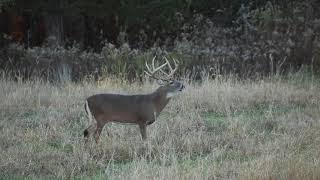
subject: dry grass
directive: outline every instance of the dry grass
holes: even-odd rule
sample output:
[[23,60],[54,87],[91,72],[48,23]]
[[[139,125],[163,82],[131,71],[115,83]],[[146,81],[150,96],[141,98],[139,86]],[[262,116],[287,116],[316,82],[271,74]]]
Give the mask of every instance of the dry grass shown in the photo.
[[[39,81],[23,82],[14,82],[5,78],[0,79],[0,119],[0,172],[2,177],[11,178],[25,177],[38,178],[45,177],[62,178],[79,177],[77,178],[143,179],[320,179],[320,152],[319,148],[320,140],[320,88],[317,81],[304,78],[304,74],[298,74],[286,79],[278,78],[256,81],[239,81],[231,77],[218,80],[208,80],[199,85],[195,83],[188,84],[184,94],[172,100],[161,115],[157,122],[148,127],[148,141],[143,144],[137,126],[113,124],[108,125],[103,132],[100,144],[91,143],[88,147],[84,146],[82,134],[87,122],[83,107],[84,99],[90,95],[103,92],[128,93],[149,92],[157,86],[150,84],[140,85],[136,84],[130,85],[112,80],[108,80],[97,83],[90,83],[55,85]],[[113,135],[108,138],[106,130]]]

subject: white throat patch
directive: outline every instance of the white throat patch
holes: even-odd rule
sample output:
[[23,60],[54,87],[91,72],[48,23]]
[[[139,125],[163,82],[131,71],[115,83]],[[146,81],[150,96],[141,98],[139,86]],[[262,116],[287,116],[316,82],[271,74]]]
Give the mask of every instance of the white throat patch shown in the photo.
[[173,97],[179,94],[179,92],[169,92],[171,93],[167,93],[166,97],[169,98]]
[[157,116],[157,114],[155,110],[154,112],[154,120],[156,120]]

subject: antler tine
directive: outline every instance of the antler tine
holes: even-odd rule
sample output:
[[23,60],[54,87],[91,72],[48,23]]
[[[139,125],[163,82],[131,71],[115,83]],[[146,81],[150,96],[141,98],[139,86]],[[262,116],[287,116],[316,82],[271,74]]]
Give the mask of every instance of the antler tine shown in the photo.
[[165,56],[164,58],[166,61],[170,70],[170,73],[169,74],[161,70],[161,72],[165,74],[168,78],[166,79],[170,79],[174,74],[177,70],[178,69],[178,65],[175,59],[173,58],[172,58],[174,62],[175,67],[174,70],[169,62],[169,61]]
[[[146,70],[144,71],[148,76],[152,77],[153,75],[152,76],[152,71],[149,66],[147,62],[146,60],[145,65],[147,69],[147,72]],[[157,57],[155,56],[154,56],[153,60]]]
[[152,63],[151,67],[152,65],[152,71],[151,69],[147,62],[145,63],[147,70],[148,71],[144,71],[147,75],[153,78],[159,80],[164,78],[159,78],[155,76],[155,73],[160,70],[161,71],[162,71],[161,69],[168,64],[167,62],[156,68],[155,67],[155,62],[156,56],[152,59]]
[[161,71],[162,68],[168,64],[166,63],[163,64],[154,70],[154,72],[158,71],[159,69]]
[[179,62],[179,61],[173,58],[172,58],[174,62],[176,68],[177,66],[178,68]]
[[[170,75],[164,71],[165,70],[160,69],[160,72],[167,76],[167,78],[165,78],[166,80],[171,79],[169,77]],[[166,63],[167,65],[168,63],[168,66],[171,72],[172,68],[167,58],[166,57],[162,58],[165,59]]]
[[152,76],[148,71],[144,71],[148,76]]
[[169,76],[169,74],[164,71],[161,69],[160,68],[160,72],[166,75],[167,76]]
[[173,71],[174,72],[176,72],[178,68],[179,64],[178,64],[176,59],[172,58],[174,62],[175,68]]
[[[152,73],[153,72],[150,68],[146,60],[145,64],[147,69],[150,73],[148,73],[149,76],[151,72]],[[154,61],[156,57],[155,55],[152,60],[152,66],[154,70]],[[146,71],[145,70],[145,72],[146,72]]]
[[[147,63],[146,61],[145,64],[145,65],[148,71],[151,72],[150,68]],[[146,70],[145,72],[148,74],[149,74]]]
[[156,56],[154,56],[154,58],[152,60],[152,67],[154,71],[155,69],[155,60]]
[[[147,71],[143,71],[149,76],[151,76],[152,71],[151,70],[146,60],[146,65],[148,72]],[[154,56],[154,58],[155,58],[155,57]]]
[[171,66],[171,65],[166,57],[164,57],[164,58],[166,62],[167,64],[168,62],[168,66],[171,72],[173,70]]

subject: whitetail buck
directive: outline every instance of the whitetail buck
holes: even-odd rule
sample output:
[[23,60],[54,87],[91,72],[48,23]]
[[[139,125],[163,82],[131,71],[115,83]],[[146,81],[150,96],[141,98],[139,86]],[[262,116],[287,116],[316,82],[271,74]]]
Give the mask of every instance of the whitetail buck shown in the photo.
[[[84,132],[85,140],[93,134],[96,141],[98,141],[102,130],[105,124],[109,122],[115,122],[136,124],[139,125],[141,135],[143,140],[147,139],[146,126],[152,124],[173,96],[181,92],[184,88],[183,84],[173,79],[173,76],[178,67],[177,61],[173,59],[175,65],[174,70],[166,57],[164,58],[166,62],[158,67],[155,67],[155,62],[156,56],[152,60],[152,68],[146,63],[147,70],[145,73],[158,81],[162,81],[161,86],[153,92],[149,94],[128,95],[114,94],[98,94],[88,97],[85,104],[85,109],[88,116],[90,125]],[[164,67],[171,71],[169,72],[165,72]]]

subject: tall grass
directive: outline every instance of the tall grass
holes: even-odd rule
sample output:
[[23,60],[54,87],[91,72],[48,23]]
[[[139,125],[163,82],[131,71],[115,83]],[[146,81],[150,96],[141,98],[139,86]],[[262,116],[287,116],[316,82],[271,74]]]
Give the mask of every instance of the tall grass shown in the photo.
[[[62,178],[66,179],[71,177],[105,179],[247,179],[320,179],[319,131],[320,123],[320,89],[317,78],[306,78],[305,74],[291,74],[286,78],[268,78],[256,81],[241,80],[231,77],[221,77],[215,80],[206,79],[200,84],[196,82],[186,83],[186,90],[182,95],[173,99],[165,109],[155,123],[147,128],[148,142],[142,142],[138,127],[130,125],[109,124],[105,127],[99,144],[91,143],[84,145],[82,133],[88,123],[83,107],[84,101],[87,96],[97,93],[121,93],[130,94],[150,92],[157,88],[156,84],[147,82],[143,84],[131,84],[115,79],[107,79],[97,82],[84,81],[80,83],[51,84],[41,80],[23,81],[13,81],[3,76],[0,80],[0,135],[0,177],[9,178],[27,177],[36,178]],[[107,137],[107,131],[112,135]]]

